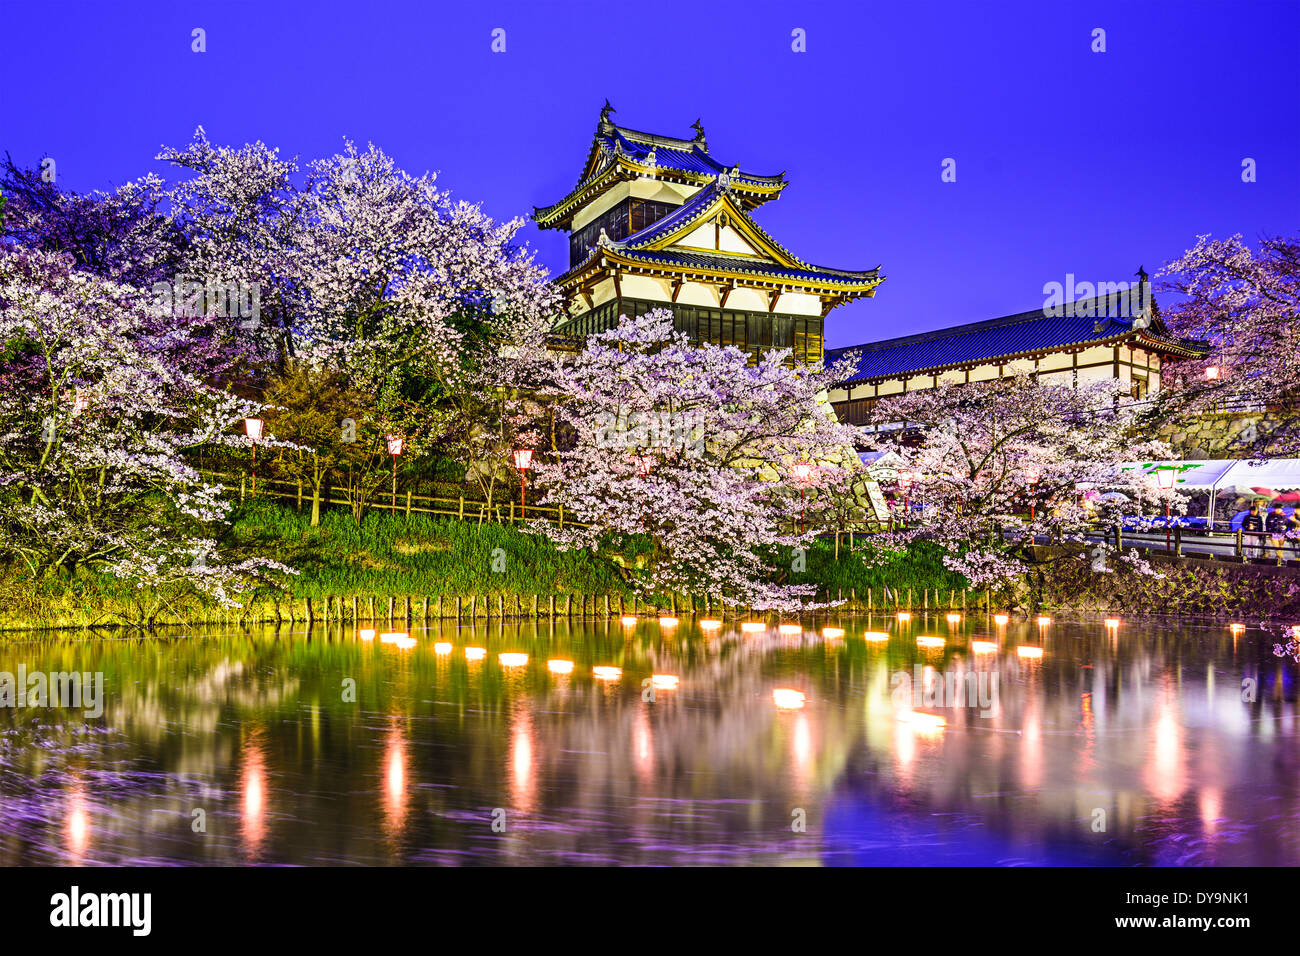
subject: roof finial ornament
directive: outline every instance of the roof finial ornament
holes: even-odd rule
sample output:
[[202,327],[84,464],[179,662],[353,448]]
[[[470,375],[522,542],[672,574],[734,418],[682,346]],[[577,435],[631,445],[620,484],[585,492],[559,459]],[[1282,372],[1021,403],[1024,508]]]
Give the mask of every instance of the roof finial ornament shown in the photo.
[[698,117],[697,119],[691,128],[696,132],[695,142],[698,142],[703,149],[706,143],[705,133],[700,119]]
[[1148,280],[1148,274],[1141,265],[1135,274],[1138,278],[1140,283],[1146,283]]
[[612,125],[608,115],[615,111],[607,97],[600,114],[600,122],[602,126]]

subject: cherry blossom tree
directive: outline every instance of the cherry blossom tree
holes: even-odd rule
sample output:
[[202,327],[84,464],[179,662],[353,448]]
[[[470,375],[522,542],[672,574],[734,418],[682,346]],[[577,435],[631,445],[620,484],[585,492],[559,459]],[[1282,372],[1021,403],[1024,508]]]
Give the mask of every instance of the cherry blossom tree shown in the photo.
[[[952,383],[881,400],[873,410],[875,448],[896,451],[905,461],[899,472],[911,486],[895,489],[900,526],[883,540],[886,547],[900,548],[920,539],[934,540],[946,550],[944,565],[966,577],[974,587],[992,586],[1024,577],[1029,565],[1029,549],[1036,543],[1085,542],[1092,524],[1112,524],[1118,517],[1151,514],[1168,501],[1173,511],[1181,508],[1174,493],[1161,491],[1147,478],[1119,469],[1125,461],[1169,458],[1167,445],[1134,437],[1135,411],[1123,401],[1121,384],[1108,382],[1077,388],[1039,383],[1026,373],[969,385]],[[1087,545],[1096,570],[1108,570],[1105,559],[1114,549],[1095,540]],[[1133,553],[1123,557],[1142,571],[1150,568]]]
[[[795,533],[800,501],[791,466],[806,461],[820,474],[856,467],[851,429],[838,423],[820,396],[832,382],[846,374],[847,362],[830,370],[785,366],[788,350],[773,350],[751,365],[749,354],[735,347],[691,346],[687,336],[673,330],[671,312],[656,310],[635,319],[622,318],[618,327],[592,336],[578,355],[554,359],[542,397],[556,399],[560,449],[540,455],[535,474],[546,504],[561,505],[577,526],[535,525],[564,548],[582,547],[600,551],[625,564],[632,579],[648,593],[707,594],[726,605],[795,611],[813,596],[813,586],[774,583],[770,564],[779,546],[806,546],[813,533]],[[637,541],[649,538],[651,550],[636,562]]]
[[[1259,455],[1300,455],[1300,238],[1268,237],[1252,252],[1239,234],[1221,241],[1204,234],[1178,259],[1167,264],[1160,274],[1168,279],[1161,288],[1182,294],[1187,298],[1165,313],[1165,319],[1175,333],[1210,344],[1210,353],[1202,360],[1181,362],[1167,368],[1162,379],[1169,412],[1190,413],[1266,406],[1276,412],[1277,426],[1241,437],[1244,449]],[[1213,366],[1214,378],[1205,374]]]
[[245,444],[246,438],[232,434],[243,417],[255,413],[257,405],[205,384],[190,368],[202,363],[209,320],[204,317],[171,317],[161,324],[138,289],[74,269],[66,255],[0,245],[0,337],[5,361],[0,366],[0,554],[22,563],[33,576],[72,574],[80,567],[100,568],[141,583],[183,585],[224,603],[233,603],[240,592],[269,581],[265,572],[289,570],[265,559],[228,560],[217,552],[213,532],[223,524],[229,511],[219,488],[203,481],[182,455],[188,449],[209,443]]

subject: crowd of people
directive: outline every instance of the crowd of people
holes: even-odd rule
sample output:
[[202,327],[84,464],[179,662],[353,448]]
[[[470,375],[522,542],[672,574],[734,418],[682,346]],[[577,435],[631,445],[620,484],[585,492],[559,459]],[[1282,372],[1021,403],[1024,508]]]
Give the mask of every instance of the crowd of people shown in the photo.
[[1293,539],[1300,536],[1300,508],[1295,509],[1289,516],[1280,504],[1275,504],[1269,509],[1264,499],[1256,499],[1242,520],[1243,542],[1246,558],[1267,558],[1266,551],[1272,549],[1279,564],[1286,560],[1285,549],[1289,532],[1294,532]]

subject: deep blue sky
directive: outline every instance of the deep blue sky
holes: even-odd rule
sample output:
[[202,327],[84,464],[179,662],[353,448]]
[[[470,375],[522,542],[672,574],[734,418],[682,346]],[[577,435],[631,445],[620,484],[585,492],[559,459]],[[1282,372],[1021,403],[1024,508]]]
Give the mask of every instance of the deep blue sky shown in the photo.
[[[1300,223],[1300,1],[1064,3],[969,0],[959,3],[777,2],[754,0],[720,4],[657,2],[244,2],[25,3],[0,0],[7,41],[0,59],[0,147],[24,165],[55,157],[61,185],[78,190],[109,187],[154,169],[159,144],[182,144],[201,123],[215,142],[237,144],[258,138],[304,160],[337,151],[344,137],[377,143],[410,171],[438,170],[441,184],[504,218],[556,201],[574,185],[606,96],[624,126],[682,136],[702,117],[714,157],[762,173],[786,171],[792,185],[755,218],[804,260],[845,268],[880,267],[888,278],[874,299],[842,307],[828,319],[828,345],[843,345],[1036,308],[1049,280],[1126,281],[1141,264],[1153,272],[1203,234],[1295,234]],[[527,238],[555,274],[567,265],[566,239],[528,227]],[[1258,182],[1241,183],[1242,158],[1258,161]],[[193,27],[207,30],[207,53],[190,52]],[[940,182],[940,163],[957,159],[957,183]],[[1089,51],[1094,27],[1106,29],[1107,53]],[[791,30],[806,30],[808,53],[791,52]],[[506,54],[491,53],[491,31],[506,29]]]

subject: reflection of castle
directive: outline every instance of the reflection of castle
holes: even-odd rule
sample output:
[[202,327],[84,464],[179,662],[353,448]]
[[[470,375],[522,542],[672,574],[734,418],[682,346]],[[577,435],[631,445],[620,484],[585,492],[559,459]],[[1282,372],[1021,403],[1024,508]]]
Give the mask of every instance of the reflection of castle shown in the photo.
[[694,138],[688,140],[641,132],[613,125],[607,102],[578,184],[564,199],[533,212],[539,227],[570,230],[570,269],[556,280],[565,293],[569,318],[557,330],[560,334],[585,335],[615,326],[619,315],[636,316],[659,307],[672,310],[677,328],[688,333],[693,341],[736,346],[755,353],[772,348],[791,347],[796,361],[812,363],[822,360],[824,318],[831,309],[856,297],[871,296],[882,280],[877,270],[847,271],[815,266],[800,260],[761,229],[749,215],[754,208],[779,196],[787,184],[783,175],[761,176],[719,163],[709,154],[702,126],[696,121]]

